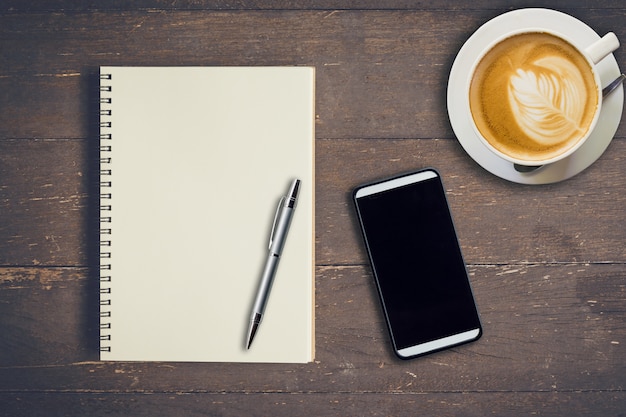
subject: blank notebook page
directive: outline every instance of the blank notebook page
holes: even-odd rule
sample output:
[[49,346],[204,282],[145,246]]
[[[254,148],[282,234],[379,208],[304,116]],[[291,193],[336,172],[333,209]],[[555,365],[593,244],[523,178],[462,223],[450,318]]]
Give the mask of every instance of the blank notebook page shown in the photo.
[[[143,361],[278,362],[302,363],[314,360],[314,68],[303,67],[101,67],[101,252],[101,360]],[[302,181],[298,202],[263,320],[250,351],[244,347],[252,306],[266,258],[272,221],[279,201],[295,177]]]

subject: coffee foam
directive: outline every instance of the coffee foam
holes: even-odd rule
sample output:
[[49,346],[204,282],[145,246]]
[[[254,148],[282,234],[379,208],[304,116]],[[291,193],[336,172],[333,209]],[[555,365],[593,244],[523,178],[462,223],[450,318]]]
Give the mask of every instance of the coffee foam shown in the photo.
[[483,57],[476,69],[470,90],[470,106],[474,120],[479,130],[492,146],[504,153],[518,159],[529,160],[545,160],[562,153],[577,143],[587,132],[591,126],[598,103],[597,90],[593,74],[585,58],[569,43],[550,34],[538,32],[532,32],[513,36],[502,41]]

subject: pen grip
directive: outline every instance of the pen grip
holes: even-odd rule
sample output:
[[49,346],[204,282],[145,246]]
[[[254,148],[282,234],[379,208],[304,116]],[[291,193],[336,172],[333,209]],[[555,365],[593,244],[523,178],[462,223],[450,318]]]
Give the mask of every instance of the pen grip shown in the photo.
[[255,301],[252,314],[258,313],[263,314],[267,303],[273,282],[280,258],[270,252],[267,259],[260,284]]

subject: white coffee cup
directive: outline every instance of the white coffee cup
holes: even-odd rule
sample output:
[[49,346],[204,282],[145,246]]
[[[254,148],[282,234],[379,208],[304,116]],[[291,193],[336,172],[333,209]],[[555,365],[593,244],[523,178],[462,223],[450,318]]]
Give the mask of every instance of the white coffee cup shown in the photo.
[[[579,45],[560,33],[542,28],[529,28],[505,34],[490,44],[476,59],[468,76],[465,94],[469,104],[471,125],[483,144],[491,151],[500,157],[515,164],[533,166],[550,164],[570,156],[589,138],[597,123],[602,107],[602,85],[595,65],[619,47],[619,41],[612,32],[590,45]],[[557,46],[564,42],[562,51],[556,46],[540,44],[543,37],[551,42],[554,38]],[[505,71],[496,70],[497,65],[509,65]],[[523,66],[516,60],[526,56]],[[508,51],[514,50],[516,55],[507,56]],[[569,62],[568,56],[580,55]],[[579,116],[581,125],[577,125]],[[531,40],[537,44],[530,45]]]

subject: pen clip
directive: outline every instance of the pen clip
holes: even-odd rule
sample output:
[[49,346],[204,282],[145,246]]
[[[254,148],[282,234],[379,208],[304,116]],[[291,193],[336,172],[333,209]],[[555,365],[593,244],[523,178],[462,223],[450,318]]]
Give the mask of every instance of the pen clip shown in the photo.
[[274,234],[276,228],[276,224],[278,220],[279,214],[284,203],[287,197],[283,196],[280,200],[278,204],[273,222],[270,238],[269,243],[268,249],[272,249],[271,248],[273,242]]

